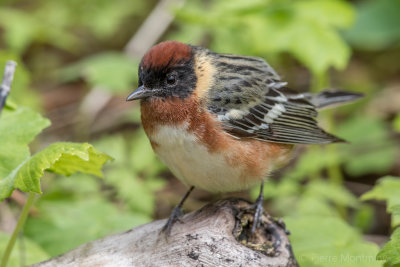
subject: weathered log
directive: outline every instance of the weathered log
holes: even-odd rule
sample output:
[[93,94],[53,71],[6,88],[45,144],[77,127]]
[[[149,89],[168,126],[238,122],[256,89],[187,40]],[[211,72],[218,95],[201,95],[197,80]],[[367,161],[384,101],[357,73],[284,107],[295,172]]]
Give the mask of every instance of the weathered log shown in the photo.
[[199,210],[183,216],[182,220],[174,225],[168,238],[160,231],[167,220],[155,221],[132,229],[122,233],[106,237],[83,245],[67,253],[34,266],[38,267],[59,266],[152,266],[157,267],[166,266],[274,266],[298,266],[291,249],[284,223],[274,220],[264,212],[261,225],[254,235],[250,231],[253,218],[251,204],[243,200],[233,199],[226,199],[206,206]]

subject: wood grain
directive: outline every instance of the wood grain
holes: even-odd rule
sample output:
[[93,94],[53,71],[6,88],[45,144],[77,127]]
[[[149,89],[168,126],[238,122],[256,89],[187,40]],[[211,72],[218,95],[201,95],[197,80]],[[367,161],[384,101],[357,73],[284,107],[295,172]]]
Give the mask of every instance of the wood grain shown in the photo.
[[152,266],[156,267],[163,266],[223,266],[298,266],[291,249],[283,223],[273,219],[268,215],[264,213],[262,225],[254,235],[250,234],[252,215],[251,205],[244,200],[232,199],[226,199],[206,206],[199,210],[183,216],[181,223],[177,222],[172,229],[171,235],[167,238],[160,231],[166,220],[155,221],[132,229],[126,232],[106,237],[83,245],[65,254],[34,266],[38,267],[59,266]]

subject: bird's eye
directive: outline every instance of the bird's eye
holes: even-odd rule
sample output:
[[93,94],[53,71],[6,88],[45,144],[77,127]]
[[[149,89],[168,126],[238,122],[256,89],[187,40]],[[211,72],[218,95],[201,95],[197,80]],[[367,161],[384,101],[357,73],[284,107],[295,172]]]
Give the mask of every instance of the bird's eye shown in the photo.
[[174,74],[168,74],[166,78],[166,81],[168,85],[172,85],[176,84],[176,75]]

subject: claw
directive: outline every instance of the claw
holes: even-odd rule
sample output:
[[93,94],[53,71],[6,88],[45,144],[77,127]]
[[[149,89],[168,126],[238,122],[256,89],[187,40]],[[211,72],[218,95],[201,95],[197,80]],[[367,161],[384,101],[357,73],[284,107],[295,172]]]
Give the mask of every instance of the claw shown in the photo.
[[166,238],[168,238],[171,232],[172,227],[175,223],[177,221],[181,222],[179,223],[183,223],[183,222],[180,218],[182,217],[183,213],[181,207],[182,209],[183,204],[194,188],[194,186],[192,186],[186,193],[185,195],[180,202],[173,210],[167,222],[163,227],[161,230],[162,233],[164,233]]
[[254,216],[253,223],[251,231],[254,234],[257,228],[259,228],[261,224],[261,220],[263,212],[263,184],[265,183],[262,183],[260,187],[260,193],[256,201],[252,206],[252,209],[254,209]]
[[167,237],[170,235],[172,227],[175,223],[177,221],[181,222],[179,223],[183,223],[183,221],[179,218],[181,218],[183,214],[182,209],[178,206],[176,206],[171,213],[170,217],[169,217],[167,222],[163,227],[161,230],[166,236]]

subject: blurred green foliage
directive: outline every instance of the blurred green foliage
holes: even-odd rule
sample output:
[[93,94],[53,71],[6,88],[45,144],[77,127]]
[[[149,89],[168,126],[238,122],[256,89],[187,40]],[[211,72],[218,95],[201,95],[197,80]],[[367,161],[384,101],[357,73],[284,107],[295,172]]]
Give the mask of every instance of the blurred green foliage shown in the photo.
[[357,4],[359,12],[356,22],[352,28],[346,35],[351,44],[359,48],[369,50],[378,50],[387,48],[400,41],[400,27],[399,29],[400,19],[399,13],[400,7],[400,2],[396,0],[395,1],[389,0],[382,0],[376,1],[371,0],[367,1],[363,1]]
[[391,225],[394,230],[391,237],[389,242],[383,246],[383,247],[379,252],[376,259],[386,261],[387,266],[398,266],[400,263],[400,255],[399,251],[400,245],[400,227],[399,229],[400,221],[400,197],[399,193],[400,187],[400,177],[387,176],[382,178],[377,182],[379,182],[372,190],[362,195],[361,199],[366,200],[372,199],[381,200],[385,200],[387,203],[387,212],[392,214],[392,220]]
[[[24,237],[24,239],[17,240],[16,247],[13,251],[10,257],[8,266],[20,266],[21,259],[20,250],[22,245],[25,249],[24,255],[25,259],[25,263],[30,265],[47,259],[50,255],[45,252],[37,243],[38,242],[33,241],[28,238]],[[1,232],[0,233],[0,251],[3,252],[9,240],[9,236]]]
[[[101,169],[104,164],[113,158],[97,150],[91,145],[86,143],[82,144],[64,142],[54,143],[32,156],[30,155],[29,144],[45,127],[49,126],[49,121],[30,109],[18,107],[10,110],[6,109],[0,122],[0,146],[2,147],[0,165],[1,174],[0,183],[0,200],[10,196],[15,189],[19,189],[30,194],[26,202],[17,224],[9,240],[1,245],[2,249],[1,254],[2,256],[1,265],[6,266],[8,260],[15,261],[15,253],[12,253],[16,239],[24,224],[34,197],[33,192],[41,193],[40,180],[43,176],[45,170],[64,175],[70,175],[78,172],[102,176]],[[32,261],[40,259],[43,254],[40,249],[36,245],[29,241],[29,247],[38,254],[38,258],[28,255],[28,260]]]
[[370,191],[364,194],[361,198],[363,200],[375,199],[378,200],[385,200],[387,203],[387,212],[392,214],[392,227],[396,227],[400,225],[400,215],[398,211],[398,207],[400,206],[400,196],[399,192],[400,188],[400,181],[399,177],[386,176],[380,179],[375,187]]
[[66,82],[76,80],[83,77],[91,86],[114,93],[126,93],[127,89],[128,88],[137,83],[137,70],[138,62],[131,59],[126,54],[115,52],[107,52],[97,55],[91,56],[60,71],[61,78]]
[[4,31],[3,39],[9,50],[19,53],[23,53],[33,43],[48,44],[57,48],[76,53],[82,49],[87,49],[86,44],[87,39],[79,37],[80,34],[87,34],[91,37],[102,39],[111,38],[117,31],[121,30],[121,26],[125,19],[130,16],[140,16],[148,4],[144,1],[112,1],[102,0],[82,2],[78,0],[58,1],[39,0],[33,2],[15,1],[14,5],[5,6],[0,9],[0,25]]
[[[345,1],[338,0],[324,1],[263,1],[257,0],[247,1],[233,0],[211,1],[206,8],[204,1],[190,1],[187,8],[178,12],[178,18],[185,23],[207,27],[207,33],[215,37],[209,47],[217,51],[223,51],[242,54],[252,54],[263,56],[285,52],[289,52],[311,70],[314,74],[321,74],[333,66],[342,70],[347,64],[350,54],[350,49],[339,34],[338,29],[348,28],[353,21],[354,13],[352,6]],[[186,31],[192,31],[188,27]],[[209,10],[204,13],[204,9]]]
[[[398,263],[399,230],[398,185],[400,109],[383,114],[376,112],[383,107],[376,104],[375,99],[381,97],[387,76],[383,54],[392,61],[388,68],[400,70],[400,64],[393,59],[400,49],[400,5],[398,0],[358,1],[354,3],[342,0],[301,0],[261,1],[222,0],[216,1],[188,0],[182,8],[170,7],[176,14],[176,21],[164,37],[207,47],[214,51],[259,56],[265,58],[291,81],[301,81],[301,88],[310,87],[315,91],[326,87],[335,86],[367,93],[366,99],[355,104],[322,113],[319,119],[328,130],[345,139],[351,143],[321,147],[312,147],[304,151],[295,163],[280,174],[281,179],[271,179],[266,182],[265,195],[270,212],[277,216],[283,216],[290,232],[294,251],[301,266],[383,266],[383,262],[374,259],[385,260],[387,266]],[[0,6],[0,26],[2,33],[0,41],[0,65],[4,67],[5,59],[18,60],[18,68],[8,104],[15,111],[5,112],[0,119],[0,193],[7,196],[14,185],[14,178],[3,179],[31,154],[27,145],[49,122],[27,108],[16,108],[16,104],[43,111],[40,86],[50,84],[55,89],[62,85],[83,86],[86,91],[93,89],[106,91],[120,99],[120,106],[124,105],[122,95],[127,95],[136,85],[138,59],[133,59],[122,52],[122,48],[146,17],[155,1],[94,1],[8,0]],[[166,169],[154,155],[143,131],[134,127],[134,131],[110,131],[97,136],[91,141],[98,150],[106,153],[115,159],[104,168],[104,180],[99,180],[85,174],[76,174],[67,179],[49,173],[41,179],[43,196],[34,203],[39,212],[28,219],[24,229],[25,265],[60,254],[88,241],[150,221],[156,212],[156,192],[165,188]],[[392,219],[393,235],[391,241],[378,253],[379,247],[362,239],[362,234],[369,231],[377,219],[372,206],[363,200],[385,200]],[[37,154],[39,178],[45,169],[69,175],[59,163],[50,167],[40,160],[41,155],[53,153],[64,157],[69,168],[78,158],[59,153],[63,148],[52,147]],[[374,188],[359,199],[346,185],[345,180],[363,184],[367,177],[381,177],[389,174],[396,176],[382,178]],[[121,121],[137,126],[139,112],[137,108]],[[18,249],[14,249],[9,266],[17,266],[22,262]],[[0,234],[0,253],[4,250],[8,235]],[[34,152],[43,145],[39,138],[31,147]],[[13,125],[20,128],[21,136],[8,130]],[[348,68],[352,53],[356,53],[356,62]],[[81,159],[90,154],[90,148],[85,147]],[[304,67],[311,73],[311,82],[306,81],[309,77]],[[251,194],[254,198],[258,190],[254,189]],[[36,191],[40,190],[36,176]],[[296,89],[297,83],[288,84]],[[12,137],[21,142],[11,142]],[[84,115],[78,111],[77,118]]]
[[0,123],[0,145],[2,149],[0,157],[0,169],[1,173],[0,186],[0,200],[10,196],[13,190],[17,188],[25,192],[32,192],[41,193],[40,184],[40,179],[46,170],[63,175],[69,175],[78,172],[102,176],[101,167],[112,158],[105,154],[96,150],[90,144],[66,143],[54,143],[31,157],[28,145],[44,128],[50,125],[49,121],[30,109],[22,108],[18,108],[13,111],[5,111]]
[[21,61],[21,56],[9,50],[0,50],[0,66],[5,66],[7,60],[13,60],[18,62],[18,71],[19,72],[15,73],[12,90],[9,95],[7,102],[17,102],[22,106],[30,107],[34,109],[39,109],[40,102],[38,94],[31,90],[29,90],[29,86],[31,82],[31,74],[24,65]]
[[291,237],[293,244],[295,253],[300,266],[344,266],[348,267],[361,266],[369,267],[376,266],[381,266],[383,265],[375,260],[375,256],[378,251],[378,246],[374,244],[364,241],[358,231],[347,224],[341,218],[319,215],[312,215],[308,214],[307,216],[285,218],[286,223],[292,232]]
[[391,237],[391,240],[387,243],[377,255],[377,259],[387,261],[387,265],[389,266],[393,266],[397,267],[400,263],[400,255],[399,251],[400,243],[400,228],[396,228],[398,229],[395,229]]
[[1,199],[9,195],[8,191],[9,191],[14,183],[12,179],[8,180],[6,177],[15,169],[27,158],[30,156],[30,153],[28,145],[43,129],[49,126],[50,122],[36,113],[26,108],[20,108],[15,111],[9,112],[5,111],[0,122],[0,144],[2,148],[0,158],[0,174],[2,178],[0,181],[1,187],[1,192],[0,197]]

